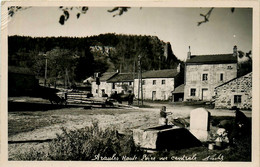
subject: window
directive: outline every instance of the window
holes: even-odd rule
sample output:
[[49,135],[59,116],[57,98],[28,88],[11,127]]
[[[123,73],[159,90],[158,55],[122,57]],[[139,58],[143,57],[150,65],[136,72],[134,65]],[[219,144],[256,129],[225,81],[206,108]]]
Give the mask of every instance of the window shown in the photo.
[[224,76],[222,72],[220,75],[220,81],[223,81],[224,77],[223,79]]
[[162,85],[165,84],[165,80],[162,80]]
[[232,69],[232,66],[228,66],[227,69]]
[[234,103],[241,103],[241,97],[243,96],[239,95],[234,95]]
[[115,83],[112,83],[112,89],[115,89]]
[[142,80],[142,85],[145,85],[145,80]]
[[191,75],[190,79],[191,77],[191,81],[196,81],[197,79],[197,73],[193,73],[195,72],[191,73],[190,77]]
[[202,77],[203,82],[204,81],[208,80],[208,74],[203,74]]
[[153,80],[153,85],[156,85],[156,80]]
[[96,89],[96,93],[98,93],[98,89]]
[[130,80],[129,85],[132,85],[132,82]]
[[196,94],[196,89],[192,88],[190,91],[190,96],[195,96]]

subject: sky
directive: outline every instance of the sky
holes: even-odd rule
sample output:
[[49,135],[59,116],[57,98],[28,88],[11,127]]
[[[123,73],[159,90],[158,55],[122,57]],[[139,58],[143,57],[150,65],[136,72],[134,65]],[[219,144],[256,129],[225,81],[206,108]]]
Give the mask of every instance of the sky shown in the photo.
[[190,46],[192,55],[233,53],[233,46],[237,44],[238,50],[246,52],[252,50],[252,9],[248,8],[236,8],[233,14],[230,8],[214,8],[207,23],[197,26],[198,22],[203,20],[199,13],[206,14],[210,8],[194,8],[160,7],[133,7],[127,12],[120,16],[113,17],[114,13],[107,12],[108,9],[112,9],[114,7],[90,7],[86,14],[81,15],[79,19],[76,18],[77,10],[71,11],[69,20],[63,25],[58,24],[59,18],[62,12],[58,7],[32,7],[24,10],[16,12],[13,17],[9,17],[8,28],[8,35],[20,35],[36,37],[55,36],[60,36],[83,37],[108,33],[139,35],[147,35],[156,36],[164,42],[170,42],[174,53],[181,61],[186,59],[189,46]]

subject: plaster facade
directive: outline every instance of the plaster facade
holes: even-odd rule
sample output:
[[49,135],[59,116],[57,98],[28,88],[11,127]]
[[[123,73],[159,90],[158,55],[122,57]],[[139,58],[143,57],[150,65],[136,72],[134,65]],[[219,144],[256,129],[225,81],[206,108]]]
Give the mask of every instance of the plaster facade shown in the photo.
[[[143,99],[150,100],[168,100],[171,95],[171,93],[174,89],[174,78],[146,78],[144,79],[143,80]],[[136,98],[138,98],[138,79],[135,79],[134,82],[134,93]],[[140,97],[141,99],[141,94]]]

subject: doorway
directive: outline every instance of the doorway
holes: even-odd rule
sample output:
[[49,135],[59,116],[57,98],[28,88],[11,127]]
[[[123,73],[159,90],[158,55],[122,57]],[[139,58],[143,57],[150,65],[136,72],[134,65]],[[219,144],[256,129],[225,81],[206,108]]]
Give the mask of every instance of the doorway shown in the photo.
[[156,91],[152,91],[152,100],[155,100],[156,98]]
[[207,88],[203,89],[202,90],[202,100],[205,101],[209,100],[209,92]]

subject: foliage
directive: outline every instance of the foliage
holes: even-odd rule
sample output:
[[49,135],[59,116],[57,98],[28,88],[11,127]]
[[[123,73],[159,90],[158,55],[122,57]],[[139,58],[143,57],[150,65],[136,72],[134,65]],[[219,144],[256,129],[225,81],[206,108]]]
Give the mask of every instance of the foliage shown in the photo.
[[60,17],[59,22],[62,26],[63,25],[66,23],[64,22],[68,20],[70,16],[69,11],[73,11],[71,10],[75,9],[77,10],[77,16],[76,14],[77,19],[79,18],[81,14],[86,14],[86,13],[88,9],[88,7],[87,6],[77,7],[66,7],[60,6],[59,8],[63,13]]
[[[59,19],[59,23],[62,25],[64,25],[66,21],[70,18],[70,12],[74,11],[75,12],[76,10],[76,16],[78,20],[82,14],[86,14],[89,8],[90,7],[84,6],[72,7],[68,7],[60,6],[59,9],[60,11],[61,9],[62,13]],[[11,6],[9,7],[8,8],[8,14],[11,18],[12,17],[18,12],[26,9],[31,7],[15,6]],[[118,13],[113,15],[113,17],[118,16],[116,15],[120,16],[124,13],[128,11],[131,8],[129,7],[115,7],[112,9],[107,11],[111,13],[118,11]]]
[[71,79],[72,78],[73,80],[74,76],[75,64],[77,57],[77,55],[69,50],[67,49],[66,49],[55,48],[50,51],[46,52],[46,54],[45,55],[48,61],[48,65],[49,77],[48,75],[49,80],[53,80],[54,83],[52,84],[56,85],[56,83],[57,79],[66,77],[66,71],[69,75]]
[[[165,55],[164,50],[166,44],[160,40],[155,36],[147,36],[125,35],[119,35],[118,37],[119,41],[114,50],[112,50],[110,56],[111,60],[115,66],[116,69],[120,69],[121,72],[129,72],[134,70],[134,68],[136,72],[138,70],[137,66],[138,62],[138,56],[141,56],[142,69],[143,71],[156,69],[162,69],[171,68],[175,66],[180,62],[173,53],[171,49],[168,49],[169,53],[168,56]],[[168,44],[167,47],[171,47]],[[132,66],[135,64],[136,67]]]
[[[138,55],[142,55],[142,69],[145,70],[176,68],[177,64],[180,62],[173,53],[171,47],[170,43],[165,43],[155,36],[120,35],[111,33],[113,34],[102,34],[95,36],[81,38],[59,37],[34,38],[30,37],[12,36],[8,37],[8,45],[9,65],[29,68],[34,72],[37,77],[44,77],[45,60],[43,54],[49,54],[50,60],[48,63],[52,63],[49,68],[53,82],[55,82],[55,78],[64,76],[64,71],[66,65],[68,68],[70,80],[81,81],[87,77],[92,76],[94,72],[100,72],[102,73],[108,70],[113,71],[121,68],[121,72],[131,72],[135,69],[137,71],[137,65]],[[101,50],[90,50],[94,46],[101,48]],[[54,62],[65,63],[64,65],[60,64],[56,67]],[[68,60],[70,62],[62,61],[57,61],[60,59]]]
[[252,52],[250,51],[246,53],[242,52],[243,51],[238,51],[238,59],[239,57],[238,61],[239,59],[238,64],[238,77],[248,74],[250,72],[252,72]]
[[94,160],[99,155],[103,157],[111,157],[116,154],[120,161],[124,155],[129,157],[136,156],[140,159],[143,153],[139,148],[135,146],[133,139],[131,135],[127,135],[121,136],[116,130],[112,128],[108,128],[103,130],[99,127],[97,122],[93,122],[92,126],[81,129],[73,130],[62,129],[62,134],[58,135],[57,133],[57,138],[52,141],[49,145],[49,148],[47,152],[43,152],[32,150],[28,153],[22,154],[19,159],[22,160],[89,160]]
[[[59,19],[59,23],[62,25],[64,25],[66,21],[70,18],[70,12],[74,10],[75,9],[77,14],[76,15],[77,19],[79,19],[82,14],[86,14],[87,10],[88,12],[89,7],[85,6],[71,7],[66,7],[60,6],[59,8],[62,12],[62,13]],[[111,13],[119,11],[117,12],[119,13],[114,14],[113,17],[118,16],[116,15],[120,16],[124,13],[128,11],[131,7],[114,7],[113,9],[109,10],[106,11]],[[15,13],[16,13],[19,11],[24,10],[31,7],[14,6],[10,6],[9,8],[8,6],[8,15],[11,17],[13,17]],[[199,26],[203,23],[205,23],[209,22],[209,19],[214,7],[211,7],[208,12],[205,14],[200,13],[200,16],[205,20],[199,21],[197,25]],[[236,8],[231,8],[231,12],[234,13],[235,9]],[[142,9],[142,7],[139,8]]]

